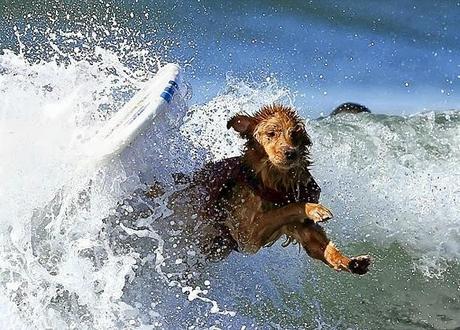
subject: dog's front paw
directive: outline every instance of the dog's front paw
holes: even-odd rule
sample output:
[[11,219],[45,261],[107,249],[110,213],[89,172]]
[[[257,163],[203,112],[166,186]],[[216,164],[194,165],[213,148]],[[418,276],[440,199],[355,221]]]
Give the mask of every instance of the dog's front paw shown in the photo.
[[326,221],[332,218],[333,216],[330,210],[328,209],[324,206],[320,204],[312,203],[306,203],[305,206],[305,211],[308,219],[316,223]]
[[351,272],[357,274],[362,275],[368,272],[368,268],[371,262],[371,258],[366,255],[362,255],[364,256],[352,257],[348,267],[350,271]]

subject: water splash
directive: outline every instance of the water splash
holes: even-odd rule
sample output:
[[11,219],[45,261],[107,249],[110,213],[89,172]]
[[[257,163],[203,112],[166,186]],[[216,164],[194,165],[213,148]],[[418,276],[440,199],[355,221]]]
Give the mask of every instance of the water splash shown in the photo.
[[[195,285],[183,285],[184,291],[155,280],[155,275],[162,271],[170,283],[182,275],[184,263],[179,262],[174,249],[167,251],[158,248],[171,237],[164,233],[143,237],[130,230],[132,223],[120,223],[118,235],[110,238],[103,234],[104,219],[113,215],[119,202],[160,174],[171,174],[179,168],[189,172],[206,160],[215,160],[238,154],[243,142],[225,127],[227,118],[239,111],[254,112],[263,104],[277,101],[295,105],[295,94],[273,82],[259,84],[229,79],[227,89],[207,103],[192,107],[179,130],[164,138],[175,150],[163,160],[165,166],[155,166],[159,138],[154,131],[147,136],[146,143],[133,149],[128,158],[135,161],[121,160],[108,169],[75,175],[75,164],[79,162],[80,148],[154,71],[139,74],[121,61],[117,53],[98,47],[95,62],[73,59],[66,64],[56,59],[34,63],[8,50],[0,56],[0,126],[0,157],[4,160],[0,166],[2,208],[0,212],[0,242],[3,253],[0,258],[0,299],[4,325],[9,320],[34,326],[55,328],[78,325],[103,328],[139,327],[144,324],[169,327],[179,324],[204,327],[228,325],[243,326],[305,327],[314,324],[328,328],[336,326],[370,327],[421,322],[430,312],[420,304],[413,315],[399,314],[400,320],[387,323],[393,311],[419,300],[421,287],[436,300],[449,301],[447,309],[437,312],[455,321],[455,298],[438,289],[438,285],[454,292],[458,286],[459,230],[458,170],[460,125],[458,111],[405,117],[365,115],[307,121],[307,127],[313,139],[314,174],[323,189],[322,201],[334,210],[335,219],[325,226],[340,246],[350,253],[368,251],[377,258],[370,276],[359,280],[335,273],[299,254],[295,248],[283,249],[278,245],[249,258],[236,254],[220,264],[207,265],[196,271]],[[45,223],[34,223],[34,210],[41,208],[53,198],[72,207],[53,210]],[[141,226],[160,221],[171,213],[157,205],[150,217],[137,219]],[[209,304],[191,300],[198,293],[219,305],[219,311],[237,311],[233,314],[210,313]],[[132,240],[127,250],[118,250],[112,243]],[[366,307],[370,301],[381,317],[359,317],[372,314]],[[441,317],[432,319],[431,325],[441,327],[446,325]],[[395,299],[390,300],[378,294],[376,287]],[[401,288],[397,284],[410,282],[412,286]],[[145,244],[146,254],[135,249]],[[74,188],[59,192],[63,184]],[[176,160],[168,167],[169,156]],[[338,308],[342,316],[333,314]]]

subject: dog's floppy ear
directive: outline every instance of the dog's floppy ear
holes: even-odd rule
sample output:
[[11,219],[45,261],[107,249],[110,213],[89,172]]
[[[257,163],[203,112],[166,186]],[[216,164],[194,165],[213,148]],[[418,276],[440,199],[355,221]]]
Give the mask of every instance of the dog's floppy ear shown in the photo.
[[238,114],[234,116],[227,122],[227,127],[228,129],[233,128],[233,129],[241,134],[241,136],[246,137],[252,134],[256,125],[256,119],[253,117],[246,115]]

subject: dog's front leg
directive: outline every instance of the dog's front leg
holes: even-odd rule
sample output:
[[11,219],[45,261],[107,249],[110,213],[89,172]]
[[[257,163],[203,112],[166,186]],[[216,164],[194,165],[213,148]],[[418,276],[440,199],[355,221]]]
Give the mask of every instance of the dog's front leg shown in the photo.
[[336,270],[344,270],[358,274],[364,274],[368,271],[368,267],[371,261],[370,257],[366,255],[354,257],[350,258],[341,253],[333,243],[327,237],[325,232],[318,224],[290,224],[282,228],[281,232],[299,242],[310,256],[323,262]]
[[264,246],[276,232],[285,225],[295,223],[303,223],[306,218],[316,223],[324,221],[332,218],[332,213],[327,208],[320,204],[312,203],[299,203],[292,203],[280,208],[260,213],[255,216],[254,232],[262,243]]

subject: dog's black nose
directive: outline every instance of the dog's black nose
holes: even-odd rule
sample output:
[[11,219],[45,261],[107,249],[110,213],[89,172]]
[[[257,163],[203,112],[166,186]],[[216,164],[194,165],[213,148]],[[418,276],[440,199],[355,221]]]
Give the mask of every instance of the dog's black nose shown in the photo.
[[290,148],[285,151],[285,156],[287,160],[295,160],[297,157],[297,153],[296,149],[292,148]]

